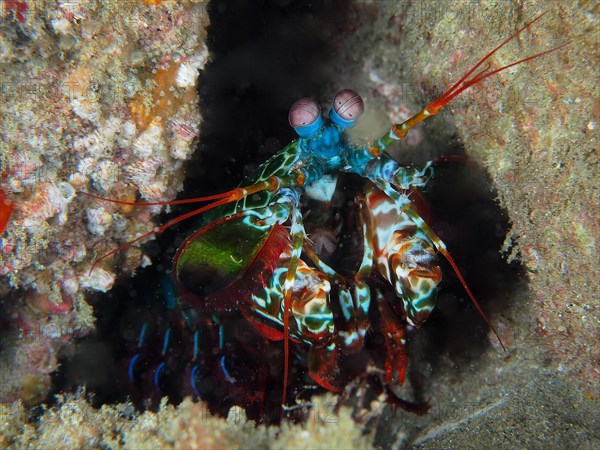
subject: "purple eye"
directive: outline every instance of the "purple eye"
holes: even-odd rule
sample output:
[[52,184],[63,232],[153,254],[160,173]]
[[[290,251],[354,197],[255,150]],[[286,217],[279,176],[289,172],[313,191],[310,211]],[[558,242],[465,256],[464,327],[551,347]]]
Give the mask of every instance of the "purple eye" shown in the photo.
[[314,100],[310,98],[302,98],[294,103],[290,108],[289,117],[289,123],[294,128],[307,126],[316,122],[321,117],[321,109],[318,103]]
[[337,93],[333,102],[333,107],[338,116],[347,121],[356,121],[364,111],[364,103],[360,95],[356,92],[350,89],[344,89]]
[[301,138],[311,138],[324,124],[323,117],[322,119],[320,105],[314,100],[310,98],[304,98],[297,101],[291,106],[288,119],[290,124]]

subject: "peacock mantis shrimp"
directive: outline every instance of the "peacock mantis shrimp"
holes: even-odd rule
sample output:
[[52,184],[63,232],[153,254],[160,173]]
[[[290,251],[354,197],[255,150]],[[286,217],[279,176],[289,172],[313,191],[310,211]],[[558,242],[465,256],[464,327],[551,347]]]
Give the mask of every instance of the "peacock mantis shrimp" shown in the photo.
[[[238,311],[252,328],[268,341],[283,341],[284,360],[282,406],[289,401],[287,393],[291,341],[308,348],[307,365],[310,376],[317,384],[330,391],[340,392],[350,381],[340,364],[340,360],[363,350],[374,315],[383,338],[385,379],[388,384],[403,384],[408,363],[407,329],[424,324],[433,310],[442,273],[436,254],[441,254],[449,263],[477,310],[497,336],[496,331],[481,309],[446,246],[426,222],[411,198],[412,193],[426,185],[433,172],[432,161],[420,167],[399,165],[385,150],[404,137],[415,125],[435,115],[465,90],[504,70],[558,50],[566,44],[532,55],[498,68],[492,68],[489,59],[500,49],[541,18],[543,14],[529,22],[484,56],[441,96],[404,122],[395,125],[380,138],[365,145],[353,145],[344,133],[355,125],[365,108],[362,98],[354,90],[344,89],[335,95],[328,119],[324,119],[318,102],[308,98],[299,99],[290,109],[289,122],[299,136],[260,167],[257,173],[242,186],[227,192],[199,198],[166,202],[134,203],[104,199],[92,194],[85,194],[98,199],[133,206],[175,205],[202,202],[208,204],[178,217],[104,255],[94,263],[93,268],[113,254],[187,219],[203,215],[203,223],[180,246],[173,261],[172,279],[183,302],[196,312],[210,316],[218,324],[218,314]],[[361,249],[360,262],[351,275],[344,274],[324,261],[308,243],[301,204],[306,197],[325,202],[331,199],[340,172],[356,174],[366,181],[355,200],[358,211],[357,227]],[[195,331],[192,362],[189,367],[190,383],[196,392],[198,335]],[[139,351],[129,362],[129,378],[133,379],[141,357]],[[158,385],[165,366],[164,360],[154,368],[154,384]],[[219,366],[228,382],[236,383],[226,369],[225,356],[220,356]],[[171,336],[165,335],[162,354],[168,351]],[[145,334],[143,329],[138,347],[142,347]]]

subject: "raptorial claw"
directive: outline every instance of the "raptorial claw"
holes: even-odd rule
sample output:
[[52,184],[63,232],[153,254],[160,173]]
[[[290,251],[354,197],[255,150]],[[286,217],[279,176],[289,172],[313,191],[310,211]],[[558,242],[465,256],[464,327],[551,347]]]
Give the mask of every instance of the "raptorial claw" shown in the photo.
[[397,370],[398,378],[398,384],[403,385],[405,378],[405,374],[408,363],[407,338],[405,328],[399,322],[391,310],[384,297],[379,291],[377,295],[378,308],[382,322],[382,333],[384,338],[386,349],[385,369],[386,373],[386,381],[391,384],[394,379],[394,374]]
[[341,372],[338,361],[339,351],[337,345],[334,343],[326,347],[318,348],[314,346],[310,348],[308,356],[308,366],[310,375],[319,385],[328,390],[334,392],[341,392],[344,384],[341,378]]

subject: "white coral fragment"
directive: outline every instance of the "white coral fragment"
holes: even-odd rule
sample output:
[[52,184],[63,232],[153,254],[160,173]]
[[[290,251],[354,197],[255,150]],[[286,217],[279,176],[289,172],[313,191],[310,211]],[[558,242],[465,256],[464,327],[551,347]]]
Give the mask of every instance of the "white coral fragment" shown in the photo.
[[108,160],[101,160],[96,166],[95,171],[91,174],[95,187],[96,187],[105,191],[110,191],[119,179],[121,169],[115,162]]
[[111,289],[115,281],[115,275],[111,272],[101,268],[95,268],[89,275],[81,277],[80,282],[81,287],[91,289],[102,292],[106,292]]
[[141,158],[145,158],[151,155],[161,154],[164,152],[163,129],[162,125],[159,123],[152,123],[135,141],[133,145],[134,154]]
[[196,83],[199,73],[198,69],[190,63],[185,62],[180,65],[177,73],[175,82],[177,86],[183,88],[187,88],[194,87]]
[[89,208],[86,210],[87,222],[87,229],[92,233],[101,236],[105,233],[112,223],[112,215],[106,211],[102,206],[98,208]]
[[37,226],[42,222],[54,216],[61,211],[66,205],[59,189],[53,182],[46,182],[41,184],[29,201],[23,205],[23,209],[26,213],[23,222],[23,226],[28,228]]
[[59,223],[62,224],[66,223],[68,219],[68,210],[67,205],[72,201],[76,194],[74,187],[70,184],[66,182],[58,182],[57,189],[60,196],[60,206]]
[[149,158],[145,159],[142,159],[133,164],[129,165],[125,170],[133,183],[139,186],[143,185],[147,185],[153,182],[159,167],[165,165],[164,161],[154,158]]
[[50,23],[55,33],[59,34],[66,34],[72,32],[72,28],[71,24],[66,18],[62,17],[58,17],[51,20]]
[[81,118],[89,121],[93,123],[97,123],[99,121],[101,114],[100,104],[91,99],[84,97],[76,97],[71,100],[71,105],[73,110],[75,114]]

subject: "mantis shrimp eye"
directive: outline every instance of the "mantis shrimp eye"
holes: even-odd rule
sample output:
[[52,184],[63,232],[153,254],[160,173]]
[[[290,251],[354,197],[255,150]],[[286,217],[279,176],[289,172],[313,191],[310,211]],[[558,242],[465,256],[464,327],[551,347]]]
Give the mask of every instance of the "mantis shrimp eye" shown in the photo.
[[295,102],[292,106],[291,106],[288,119],[291,126],[292,126],[301,138],[309,138],[319,130],[324,123],[321,114],[321,108],[315,100],[308,98],[303,98]]
[[351,128],[355,125],[357,120],[364,111],[364,103],[360,95],[355,91],[348,89],[344,89],[337,93],[333,101],[333,107],[330,113],[330,119],[335,123],[345,128]]

